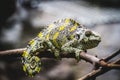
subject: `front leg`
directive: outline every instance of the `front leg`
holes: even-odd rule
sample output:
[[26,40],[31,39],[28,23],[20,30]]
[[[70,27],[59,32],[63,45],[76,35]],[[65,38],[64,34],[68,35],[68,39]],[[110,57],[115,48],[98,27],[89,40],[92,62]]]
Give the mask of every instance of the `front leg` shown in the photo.
[[44,44],[46,44],[48,49],[50,49],[50,52],[54,53],[55,57],[59,60],[61,59],[60,56],[60,51],[56,48],[55,47],[49,40],[44,42],[46,43]]
[[79,61],[80,59],[80,52],[82,52],[82,50],[77,48],[73,47],[73,45],[77,44],[77,40],[75,39],[71,41],[70,41],[62,46],[61,49],[63,51],[69,53],[75,53],[76,60]]

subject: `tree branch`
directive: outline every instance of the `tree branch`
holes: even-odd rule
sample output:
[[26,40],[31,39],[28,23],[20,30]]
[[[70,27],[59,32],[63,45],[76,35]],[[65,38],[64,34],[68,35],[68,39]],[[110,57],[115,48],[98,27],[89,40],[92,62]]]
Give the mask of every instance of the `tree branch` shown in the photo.
[[[100,75],[105,73],[111,70],[113,68],[99,68],[99,69],[91,71],[91,72],[84,76],[78,79],[79,80],[89,80],[93,78],[95,78]],[[120,59],[117,60],[111,64],[118,64],[119,63],[120,65]]]
[[22,54],[23,52],[26,48],[21,48],[19,49],[14,49],[10,50],[0,51],[0,56],[3,55],[13,55],[18,54]]
[[[103,67],[114,68],[120,69],[120,65],[119,64],[115,64],[107,63],[102,59],[100,59],[92,55],[90,55],[84,52],[81,52],[80,55],[81,59],[82,59],[91,63],[96,63]],[[0,56],[3,55],[1,56],[8,55],[13,55],[18,54],[22,54],[23,52],[26,48],[19,48],[21,49],[17,49],[2,51],[0,51]],[[47,51],[40,53],[40,55],[38,56],[42,57],[55,58],[54,54]],[[63,58],[67,57],[68,58],[75,58],[75,54],[68,54],[64,53],[59,55]],[[115,53],[111,55],[104,60],[106,60],[110,59],[116,55],[117,52],[117,54],[120,52],[120,50],[119,50]]]
[[[112,68],[102,67],[102,68],[98,68],[98,69],[92,71],[86,75],[78,79],[78,80],[89,80],[93,78],[93,79],[96,78],[98,76],[107,72],[110,71]],[[104,59],[105,61],[108,61],[119,54],[120,54],[120,50],[118,50],[118,51],[112,54],[111,55]],[[117,60],[113,62],[111,64],[113,64],[113,65],[118,65],[117,67],[120,69],[120,65],[117,64],[120,64],[120,59]],[[100,61],[100,63],[104,64],[104,62],[102,63],[102,60]],[[109,64],[108,64],[109,67]],[[105,64],[106,65],[106,64]],[[112,67],[112,66],[111,66]]]
[[[95,63],[100,66],[95,70],[94,70],[88,74],[77,80],[88,80],[92,78],[95,78],[100,75],[112,69],[120,69],[120,59],[119,59],[116,61],[112,63],[107,63],[106,61],[110,60],[111,59],[120,53],[120,50],[119,50],[116,52],[104,59],[100,59],[92,55],[88,54],[84,52],[81,52],[80,55],[81,59],[82,59],[91,63]],[[26,48],[23,48],[19,49],[8,50],[4,51],[0,51],[0,56],[10,55],[14,55],[19,54],[21,55]],[[42,57],[55,58],[54,54],[47,51],[40,53],[39,56]],[[75,54],[70,54],[62,53],[60,54],[61,58],[75,58]]]

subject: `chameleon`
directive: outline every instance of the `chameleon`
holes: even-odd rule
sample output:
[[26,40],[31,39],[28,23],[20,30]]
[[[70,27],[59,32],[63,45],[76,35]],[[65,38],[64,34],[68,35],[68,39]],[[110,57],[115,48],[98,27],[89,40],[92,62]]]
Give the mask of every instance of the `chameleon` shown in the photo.
[[79,61],[80,59],[80,53],[83,51],[87,51],[85,50],[93,48],[97,46],[98,46],[99,42],[101,42],[101,37],[98,33],[93,31],[89,29],[88,29],[76,21],[70,18],[64,18],[66,19],[61,19],[56,21],[52,23],[46,28],[40,32],[37,36],[28,43],[26,50],[25,49],[22,55],[23,70],[25,71],[28,76],[32,76],[32,77],[36,74],[40,72],[42,64],[40,58],[38,56],[39,53],[43,51],[47,50],[53,53],[57,59],[60,59],[60,53],[63,52],[67,53],[67,54],[71,53],[75,53],[76,60]]

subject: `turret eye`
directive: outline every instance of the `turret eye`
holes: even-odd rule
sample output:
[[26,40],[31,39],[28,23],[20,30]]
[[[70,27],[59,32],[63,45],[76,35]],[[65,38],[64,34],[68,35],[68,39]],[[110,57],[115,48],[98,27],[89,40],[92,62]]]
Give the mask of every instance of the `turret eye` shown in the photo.
[[79,40],[80,39],[80,35],[78,34],[76,34],[76,39]]
[[86,31],[85,34],[88,38],[92,33],[91,31]]

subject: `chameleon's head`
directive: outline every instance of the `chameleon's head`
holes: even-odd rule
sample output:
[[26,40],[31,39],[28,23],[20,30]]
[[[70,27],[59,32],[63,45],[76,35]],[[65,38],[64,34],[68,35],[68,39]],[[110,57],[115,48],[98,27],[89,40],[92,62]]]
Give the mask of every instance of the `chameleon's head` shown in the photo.
[[80,43],[82,44],[82,48],[85,49],[89,49],[93,48],[97,46],[101,40],[101,38],[99,34],[95,32],[85,28],[80,29],[78,32],[77,30],[77,35],[79,38]]

